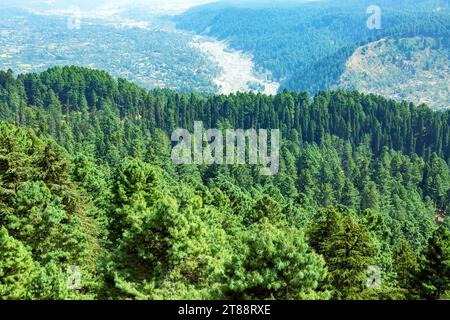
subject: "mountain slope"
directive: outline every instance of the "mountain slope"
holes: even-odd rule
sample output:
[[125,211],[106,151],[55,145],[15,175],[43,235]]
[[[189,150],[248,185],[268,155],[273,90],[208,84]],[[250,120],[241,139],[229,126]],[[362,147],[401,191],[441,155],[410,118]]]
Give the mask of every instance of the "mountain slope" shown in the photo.
[[[251,3],[245,6],[224,2],[197,7],[176,18],[178,27],[209,35],[225,41],[232,47],[252,54],[257,65],[271,71],[276,80],[280,81],[283,88],[295,90],[305,90],[312,94],[325,89],[329,89],[338,83],[345,70],[347,61],[351,58],[357,48],[385,38],[398,39],[416,37],[430,37],[447,39],[442,44],[442,50],[450,50],[450,7],[448,1],[382,1],[377,4],[381,10],[381,29],[368,29],[367,22],[369,15],[367,9],[373,1],[350,1],[322,1],[291,4],[288,8],[276,5],[257,6]],[[432,98],[423,97],[430,102],[434,102]],[[444,101],[450,94],[446,90]],[[415,88],[405,88],[405,92]],[[443,99],[435,97],[439,101]]]
[[132,21],[122,18],[111,18],[111,20],[93,19],[82,16],[79,27],[69,27],[67,15],[41,15],[15,9],[0,10],[0,70],[13,69],[16,73],[39,72],[55,66],[76,65],[106,70],[118,78],[126,78],[148,88],[162,87],[186,91],[216,92],[217,88],[211,81],[220,71],[219,67],[204,54],[191,46],[192,39],[191,35],[173,30],[174,28],[157,19],[151,19],[143,21]]
[[441,46],[443,39],[423,38],[417,37],[396,40],[390,39],[383,39],[358,48],[346,63],[346,68],[335,88],[348,89],[355,89],[363,92],[379,94],[393,99],[410,101],[417,104],[424,103],[437,108],[450,108],[450,52]]

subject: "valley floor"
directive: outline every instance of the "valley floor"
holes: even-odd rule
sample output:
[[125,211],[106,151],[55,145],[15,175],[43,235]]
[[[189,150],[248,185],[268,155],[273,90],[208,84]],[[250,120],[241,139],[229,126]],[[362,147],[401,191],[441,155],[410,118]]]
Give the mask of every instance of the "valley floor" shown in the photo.
[[271,95],[276,94],[280,86],[279,84],[270,80],[270,73],[259,73],[255,71],[255,66],[251,56],[242,52],[229,49],[225,42],[200,36],[194,36],[191,45],[205,53],[208,57],[219,65],[222,71],[219,76],[214,79],[214,83],[220,88],[218,93],[226,94],[238,92],[256,91]]

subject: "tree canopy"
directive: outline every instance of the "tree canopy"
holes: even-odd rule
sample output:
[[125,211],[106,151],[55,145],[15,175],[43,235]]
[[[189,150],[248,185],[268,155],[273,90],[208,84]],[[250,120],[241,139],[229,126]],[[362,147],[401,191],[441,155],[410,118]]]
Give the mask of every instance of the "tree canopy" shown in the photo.
[[[10,72],[0,72],[0,258],[0,299],[398,299],[411,298],[444,299],[449,295],[449,225],[450,181],[449,176],[450,142],[449,112],[435,112],[427,108],[352,91],[323,91],[311,99],[307,93],[283,92],[275,96],[244,94],[205,96],[162,90],[146,91],[124,80],[115,80],[104,72],[76,67],[52,68],[40,74],[14,75]],[[282,132],[280,170],[276,176],[261,176],[256,165],[176,165],[172,163],[170,133],[177,127],[193,130],[194,121],[203,121],[206,128],[279,128]],[[367,287],[368,269],[378,267],[380,284],[377,288]],[[79,286],[67,285],[73,277],[80,280]]]

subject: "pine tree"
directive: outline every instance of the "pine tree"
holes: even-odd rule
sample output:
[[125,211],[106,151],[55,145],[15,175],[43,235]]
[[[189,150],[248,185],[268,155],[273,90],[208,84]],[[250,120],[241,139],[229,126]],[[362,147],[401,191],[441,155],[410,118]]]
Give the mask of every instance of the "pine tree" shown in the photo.
[[442,298],[446,291],[450,290],[450,231],[444,226],[440,226],[433,234],[424,253],[424,261],[417,280],[420,285],[419,292],[421,297],[425,299],[438,300]]
[[365,183],[364,189],[362,193],[361,194],[361,209],[365,210],[366,209],[371,209],[377,211],[379,210],[379,194],[375,183],[371,181],[367,181],[369,182]]
[[312,246],[316,251],[324,256],[328,270],[328,275],[324,284],[324,288],[332,290],[334,299],[356,299],[361,298],[367,278],[367,271],[374,258],[375,252],[373,245],[373,240],[363,224],[357,223],[350,212],[344,217],[341,212],[335,209],[328,209],[326,212],[326,217],[325,221],[317,223],[312,229],[310,236],[310,242]]
[[32,281],[36,274],[36,265],[32,258],[30,253],[21,242],[11,237],[6,229],[2,227],[0,230],[0,300],[6,300],[29,299],[32,297]]
[[413,296],[412,295],[415,277],[416,277],[419,271],[419,267],[418,256],[411,248],[409,244],[405,241],[401,241],[397,246],[394,252],[394,270],[397,275],[397,281],[400,287],[406,290],[409,297]]
[[304,240],[302,233],[297,230],[288,228],[278,228],[265,219],[260,223],[252,226],[248,231],[241,234],[243,244],[238,249],[231,263],[228,267],[225,294],[229,297],[235,299],[323,299],[329,296],[327,292],[317,290],[320,282],[325,278],[326,271],[323,259],[311,251]]

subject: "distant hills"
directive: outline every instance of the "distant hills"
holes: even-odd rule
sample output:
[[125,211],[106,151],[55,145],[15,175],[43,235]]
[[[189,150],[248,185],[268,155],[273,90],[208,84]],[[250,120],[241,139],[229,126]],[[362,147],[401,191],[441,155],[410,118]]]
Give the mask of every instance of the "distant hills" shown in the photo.
[[358,48],[346,63],[346,68],[335,88],[354,89],[368,93],[376,93],[399,100],[406,100],[418,103],[423,103],[440,108],[450,107],[450,85],[449,72],[450,68],[449,51],[441,46],[443,39],[415,37],[416,38],[390,39],[383,39]]
[[[254,5],[254,1],[245,4],[229,1],[224,1],[194,8],[176,18],[177,26],[197,33],[209,35],[225,41],[232,47],[252,54],[258,66],[270,70],[276,79],[281,82],[283,88],[295,90],[305,90],[313,94],[324,89],[354,87],[364,89],[369,85],[362,83],[350,83],[341,79],[346,76],[348,62],[360,48],[383,39],[405,42],[401,39],[426,37],[439,40],[439,49],[443,57],[441,66],[434,60],[436,75],[431,70],[427,76],[450,79],[450,73],[445,63],[445,54],[449,54],[450,24],[449,1],[430,0],[420,1],[377,1],[381,14],[381,29],[369,29],[366,24],[371,14],[366,10],[374,1],[349,1],[316,1],[284,2],[285,6],[265,4]],[[369,86],[371,91],[397,98],[403,97],[415,103],[427,102],[434,108],[448,107],[449,92],[447,87],[438,92],[421,87],[420,92],[407,93],[416,89],[414,82],[397,84],[393,81],[385,81],[381,79]],[[416,55],[420,55],[422,50],[433,50],[433,48],[408,48],[401,46],[395,50],[403,57],[414,51]],[[372,70],[368,69],[352,75],[353,82],[363,78],[364,74]],[[405,68],[396,69],[397,77],[410,77]]]
[[[42,71],[52,66],[77,65],[107,70],[115,76],[134,81],[148,88],[162,87],[185,91],[221,92],[216,80],[227,73],[218,61],[211,59],[210,53],[198,50],[193,39],[199,35],[208,40],[224,42],[224,48],[243,53],[256,76],[262,75],[283,90],[307,91],[311,96],[322,90],[337,89],[352,89],[416,103],[425,103],[435,109],[450,108],[449,78],[450,42],[450,0],[444,0],[382,0],[375,2],[380,11],[380,28],[368,28],[368,22],[375,12],[367,9],[374,4],[372,0],[284,1],[233,1],[179,0],[167,2],[160,0],[120,1],[20,1],[13,4],[0,3],[0,70],[11,69],[18,73]],[[66,20],[74,3],[80,8],[83,25],[80,30],[69,30]],[[244,86],[266,91],[259,84],[250,83]],[[232,69],[239,69],[238,63],[226,63]],[[241,72],[240,82],[245,82],[245,74],[253,72]],[[172,15],[190,8],[182,14]]]

